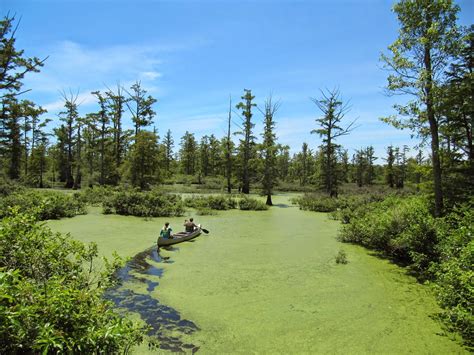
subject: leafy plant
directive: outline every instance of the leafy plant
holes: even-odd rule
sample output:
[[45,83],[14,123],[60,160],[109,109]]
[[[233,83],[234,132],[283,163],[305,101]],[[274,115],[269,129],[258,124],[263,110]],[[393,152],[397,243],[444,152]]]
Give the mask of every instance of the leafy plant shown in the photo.
[[106,263],[106,271],[99,273],[93,270],[94,261],[97,256],[97,248],[95,244],[85,245],[67,236],[51,232],[47,227],[38,223],[36,215],[20,213],[18,208],[13,208],[9,216],[0,221],[0,353],[127,353],[131,346],[142,341],[143,329],[138,324],[123,318],[114,312],[110,304],[102,298],[104,290],[112,284],[114,268],[121,263],[116,259],[111,263]]
[[347,256],[346,252],[342,249],[341,248],[338,252],[338,253],[335,258],[335,262],[338,264],[346,264],[348,263]]
[[104,213],[114,213],[122,215],[130,215],[144,217],[181,216],[184,212],[184,205],[179,195],[173,194],[169,194],[154,190],[147,192],[141,192],[137,190],[121,190],[112,194],[108,199],[103,202],[103,209]]
[[79,214],[86,214],[86,206],[79,196],[70,195],[55,191],[40,191],[28,190],[26,191],[16,192],[0,199],[0,218],[7,216],[11,208],[16,206],[20,211],[24,212],[35,213],[40,220],[57,219],[64,217],[72,217]]
[[269,207],[263,202],[254,198],[248,197],[243,197],[245,198],[241,198],[238,202],[238,205],[240,210],[253,210],[257,211],[262,210],[268,210]]

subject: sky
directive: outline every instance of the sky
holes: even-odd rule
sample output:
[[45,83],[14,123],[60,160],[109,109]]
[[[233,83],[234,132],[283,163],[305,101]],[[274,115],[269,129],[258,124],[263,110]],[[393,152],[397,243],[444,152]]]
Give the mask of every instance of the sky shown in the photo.
[[[187,130],[198,137],[213,134],[220,138],[225,136],[230,96],[234,107],[246,89],[251,89],[260,108],[269,94],[282,105],[275,116],[278,142],[290,146],[292,154],[298,152],[305,141],[314,151],[321,143],[321,138],[310,131],[317,128],[315,119],[321,115],[311,98],[321,99],[321,90],[338,89],[344,102],[351,107],[344,120],[348,124],[357,118],[357,128],[349,135],[337,140],[352,154],[354,150],[373,145],[377,157],[384,157],[387,145],[401,146],[405,144],[414,149],[419,142],[410,132],[397,130],[378,119],[395,113],[392,106],[407,99],[398,96],[388,97],[384,89],[388,74],[382,67],[380,56],[397,37],[398,23],[392,10],[393,1],[379,0],[315,0],[311,1],[269,0],[176,0],[172,1],[146,0],[0,0],[0,13],[5,16],[8,12],[22,18],[17,34],[17,48],[25,49],[25,56],[48,57],[41,72],[28,75],[23,88],[32,90],[23,96],[48,109],[46,116],[57,122],[63,104],[61,92],[78,94],[81,114],[99,111],[91,92],[121,85],[128,88],[138,80],[155,99],[155,126],[161,136],[170,128],[178,147],[180,138]],[[472,24],[474,16],[474,0],[457,0],[461,8],[459,24]],[[255,109],[253,120],[256,124],[254,134],[261,140],[263,115]],[[238,132],[240,119],[234,111],[232,130]],[[126,126],[131,128],[131,121],[127,119]]]

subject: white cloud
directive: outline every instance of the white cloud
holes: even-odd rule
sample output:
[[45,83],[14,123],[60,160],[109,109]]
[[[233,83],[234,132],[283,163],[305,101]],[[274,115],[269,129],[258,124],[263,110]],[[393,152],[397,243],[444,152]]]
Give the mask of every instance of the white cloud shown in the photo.
[[[65,94],[69,97],[70,96],[77,97],[76,101],[79,107],[88,105],[96,102],[97,101],[96,97],[91,94],[90,92],[86,91],[87,92],[75,93],[67,93]],[[64,99],[59,99],[55,101],[42,106],[49,112],[55,112],[60,111],[65,108],[64,107]]]
[[146,72],[142,72],[140,75],[140,77],[145,79],[154,80],[158,78],[162,77],[162,74],[158,72],[152,71],[148,71]]
[[31,88],[34,94],[43,97],[44,102],[38,102],[49,111],[56,111],[63,107],[60,93],[65,90],[79,91],[82,104],[86,105],[95,101],[90,92],[99,89],[103,90],[107,86],[114,87],[119,81],[123,86],[128,87],[137,80],[141,81],[144,88],[154,95],[162,91],[158,82],[163,74],[158,70],[161,63],[159,56],[166,48],[157,46],[119,45],[95,48],[70,41],[63,41],[45,50],[49,53],[49,57],[39,75],[30,75],[25,81],[25,87]]

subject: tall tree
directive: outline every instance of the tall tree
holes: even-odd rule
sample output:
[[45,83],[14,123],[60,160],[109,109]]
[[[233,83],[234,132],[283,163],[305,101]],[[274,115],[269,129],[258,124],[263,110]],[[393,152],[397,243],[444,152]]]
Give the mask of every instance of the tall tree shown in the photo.
[[394,168],[395,160],[395,153],[393,147],[391,145],[387,147],[387,158],[385,159],[387,163],[385,170],[385,179],[389,187],[393,188],[395,184]]
[[96,116],[99,124],[97,128],[99,132],[99,148],[100,170],[100,176],[99,181],[100,185],[105,185],[105,169],[106,151],[106,147],[108,140],[108,135],[109,129],[108,125],[110,121],[106,97],[103,96],[100,91],[95,91],[91,93],[96,96],[98,101],[99,107],[99,111]]
[[400,24],[399,36],[395,42],[389,46],[390,55],[382,54],[382,59],[385,63],[387,68],[392,71],[388,78],[388,91],[392,93],[402,93],[414,96],[414,100],[406,105],[395,105],[400,116],[409,116],[406,121],[394,116],[384,120],[399,128],[408,127],[416,131],[420,136],[426,136],[428,131],[431,144],[431,150],[435,200],[435,216],[441,216],[443,208],[442,173],[440,159],[439,128],[439,116],[436,111],[437,92],[442,83],[444,71],[451,57],[456,51],[458,44],[456,17],[459,7],[450,0],[401,0],[393,7]]
[[204,176],[208,176],[210,171],[210,163],[209,165],[210,155],[209,136],[206,135],[201,138],[201,141],[199,147],[199,152],[200,164],[201,170],[204,175]]
[[278,147],[276,143],[276,136],[274,132],[275,125],[274,116],[279,107],[279,102],[273,102],[271,96],[265,101],[264,116],[264,131],[262,135],[263,141],[261,147],[263,159],[263,173],[262,186],[263,192],[266,196],[266,205],[272,206],[272,198],[273,190],[277,177],[276,155]]
[[42,67],[44,62],[47,58],[41,60],[36,57],[29,58],[24,56],[24,50],[19,50],[15,48],[15,44],[16,40],[15,36],[20,22],[16,23],[15,16],[6,15],[0,22],[0,100],[9,95],[16,96],[28,91],[22,90],[23,85],[22,81],[27,73],[34,72],[39,72],[40,67]]
[[135,130],[135,135],[137,135],[142,128],[150,125],[153,123],[153,119],[156,113],[153,109],[153,105],[156,103],[156,99],[149,95],[147,96],[147,91],[141,86],[141,82],[138,81],[131,86],[129,94],[129,99],[126,104],[132,116],[132,120],[134,124]]
[[196,170],[197,160],[197,143],[194,134],[190,133],[186,131],[184,136],[181,138],[180,160],[182,167],[183,173],[187,175],[191,175],[195,174]]
[[[16,97],[30,90],[23,90],[23,80],[26,74],[32,72],[38,72],[47,58],[41,60],[36,57],[26,57],[23,50],[16,48],[16,32],[19,26],[19,21],[17,22],[14,16],[7,15],[0,20],[0,103],[1,107],[0,116],[0,151],[6,152],[9,160],[8,173],[10,177],[17,179],[20,178],[22,145],[21,144],[21,124],[20,119],[25,116],[25,108],[27,105],[20,103]],[[28,158],[26,157],[26,165]]]
[[252,107],[257,106],[251,101],[256,97],[252,95],[251,90],[244,89],[244,95],[240,98],[244,101],[237,103],[236,108],[242,110],[243,120],[243,131],[238,133],[244,136],[242,140],[241,138],[239,149],[241,153],[241,160],[242,169],[241,173],[242,179],[242,187],[241,189],[242,193],[249,194],[250,190],[250,183],[251,171],[250,162],[255,144],[255,138],[252,131],[254,124],[252,121]]
[[21,156],[22,152],[21,137],[21,118],[23,115],[22,105],[18,101],[16,97],[12,95],[8,95],[2,99],[2,110],[3,114],[2,125],[2,138],[1,142],[3,146],[2,150],[6,153],[9,162],[8,167],[8,176],[12,179],[19,179],[21,171]]
[[440,129],[441,133],[446,141],[448,149],[453,148],[453,154],[455,159],[460,160],[466,158],[472,166],[474,163],[473,131],[474,117],[474,24],[469,27],[464,29],[461,44],[461,49],[447,72],[447,81],[441,91],[442,95],[441,97],[440,110],[445,121]]
[[232,156],[231,143],[232,145],[231,138],[231,131],[232,109],[232,100],[230,95],[229,98],[229,108],[227,124],[227,135],[225,143],[225,164],[226,168],[225,172],[227,183],[227,192],[231,194],[231,186],[232,164]]
[[75,154],[75,149],[77,141],[76,129],[79,116],[78,112],[77,95],[72,94],[68,95],[64,92],[62,94],[65,110],[59,113],[60,120],[64,122],[63,131],[57,131],[66,135],[60,138],[64,139],[64,144],[67,152],[64,170],[65,174],[65,188],[72,188],[75,184],[73,172]]
[[123,94],[123,88],[118,84],[115,92],[109,89],[106,93],[108,100],[108,110],[109,110],[112,122],[113,140],[115,163],[116,170],[121,166],[125,150],[125,138],[124,133],[122,127],[122,118],[124,111],[124,106],[129,101]]
[[141,189],[147,189],[154,183],[159,182],[159,172],[158,168],[159,164],[159,153],[158,138],[155,133],[143,130],[137,134],[134,144],[131,147],[129,159],[129,172],[132,185]]
[[39,127],[37,134],[37,138],[33,140],[36,144],[32,145],[31,154],[31,162],[30,173],[32,181],[37,187],[42,188],[44,187],[44,175],[48,166],[47,154],[48,144],[48,134],[46,133]]
[[354,128],[355,119],[345,127],[341,126],[342,121],[349,110],[348,103],[344,104],[341,99],[339,90],[335,89],[333,90],[321,91],[322,99],[310,98],[323,114],[322,117],[316,119],[316,122],[320,128],[311,130],[311,134],[315,133],[324,139],[321,146],[321,150],[323,154],[323,162],[322,171],[323,185],[327,193],[331,196],[337,196],[337,191],[339,180],[336,174],[337,162],[337,152],[340,146],[335,143],[336,139],[342,136],[349,134]]
[[163,139],[164,151],[164,159],[165,163],[166,171],[169,175],[170,171],[170,165],[173,160],[173,155],[174,141],[171,132],[172,131],[168,129],[168,130],[166,134]]

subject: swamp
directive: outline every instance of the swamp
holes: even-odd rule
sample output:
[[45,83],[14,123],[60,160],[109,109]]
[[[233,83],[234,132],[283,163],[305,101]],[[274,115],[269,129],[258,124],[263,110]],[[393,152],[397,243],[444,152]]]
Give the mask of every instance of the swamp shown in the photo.
[[[210,231],[210,235],[202,235],[191,242],[182,243],[156,253],[155,245],[159,229],[166,219],[160,218],[145,219],[131,216],[103,215],[94,207],[87,215],[47,222],[53,230],[71,234],[81,241],[98,243],[100,253],[109,257],[114,249],[122,256],[131,257],[119,299],[117,306],[148,323],[153,329],[150,334],[160,340],[160,350],[187,351],[198,350],[204,353],[273,353],[285,348],[294,353],[405,353],[407,348],[416,353],[461,353],[465,352],[434,318],[439,309],[429,288],[420,284],[403,269],[358,246],[339,243],[336,238],[340,222],[329,219],[327,214],[302,211],[290,202],[291,194],[274,195],[275,206],[268,211],[221,211],[218,215],[200,217],[199,221]],[[341,247],[347,252],[348,265],[335,263],[335,256]],[[180,228],[184,218],[167,218],[173,227]],[[137,352],[146,353],[148,348],[144,344]]]

